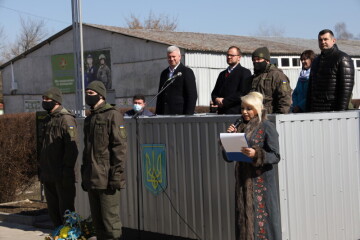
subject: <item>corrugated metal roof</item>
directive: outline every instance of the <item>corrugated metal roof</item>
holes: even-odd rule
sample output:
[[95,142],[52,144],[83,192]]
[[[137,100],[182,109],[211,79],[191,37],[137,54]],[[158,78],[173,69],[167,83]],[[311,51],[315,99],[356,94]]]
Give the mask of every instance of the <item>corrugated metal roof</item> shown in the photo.
[[[174,32],[153,30],[135,29],[131,29],[111,26],[107,26],[92,24],[86,24],[86,25],[101,29],[134,37],[171,45],[176,45],[181,48],[188,50],[199,51],[226,52],[229,46],[235,45],[240,47],[243,53],[250,54],[257,48],[261,46],[267,46],[272,54],[301,54],[304,50],[309,49],[319,52],[317,39],[282,38],[278,37],[256,37],[214,34],[204,33],[182,32]],[[356,40],[339,40],[338,43],[340,50],[344,51],[352,56],[360,56],[360,41]],[[317,33],[314,33],[315,38]]]
[[[85,26],[92,27],[108,31],[133,37],[169,45],[175,45],[189,51],[226,52],[229,46],[239,46],[244,54],[251,54],[257,47],[265,46],[269,48],[271,54],[293,54],[298,55],[307,49],[311,49],[318,53],[319,53],[318,43],[316,39],[285,38],[275,37],[256,37],[216,34],[185,32],[174,32],[153,30],[135,29],[131,29],[119,27],[93,24],[82,24]],[[38,49],[72,29],[72,24],[70,26],[57,33],[34,47],[0,66],[0,69],[2,69],[11,63],[16,61],[24,57],[28,54]],[[360,40],[338,40],[338,45],[341,50],[352,56],[360,57]],[[313,34],[316,36],[317,32]]]

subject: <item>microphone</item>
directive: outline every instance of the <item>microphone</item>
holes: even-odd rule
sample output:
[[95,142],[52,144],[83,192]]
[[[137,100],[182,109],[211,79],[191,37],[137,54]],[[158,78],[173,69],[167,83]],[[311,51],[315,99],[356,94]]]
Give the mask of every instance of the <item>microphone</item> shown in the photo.
[[167,79],[163,84],[160,91],[159,92],[159,93],[166,87],[173,83],[174,79],[178,77],[182,76],[182,72],[178,72],[178,73]]
[[178,77],[182,76],[182,72],[178,72],[178,73],[167,79],[166,82],[169,81],[173,80]]
[[242,117],[241,117],[237,119],[236,120],[233,124],[236,130],[243,121]]

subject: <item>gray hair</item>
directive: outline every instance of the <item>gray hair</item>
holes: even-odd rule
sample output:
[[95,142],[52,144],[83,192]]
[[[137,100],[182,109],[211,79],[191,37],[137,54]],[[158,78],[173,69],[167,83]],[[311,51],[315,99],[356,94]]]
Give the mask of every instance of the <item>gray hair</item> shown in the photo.
[[180,55],[180,49],[176,46],[171,46],[167,48],[167,53],[171,53],[175,51],[178,51]]

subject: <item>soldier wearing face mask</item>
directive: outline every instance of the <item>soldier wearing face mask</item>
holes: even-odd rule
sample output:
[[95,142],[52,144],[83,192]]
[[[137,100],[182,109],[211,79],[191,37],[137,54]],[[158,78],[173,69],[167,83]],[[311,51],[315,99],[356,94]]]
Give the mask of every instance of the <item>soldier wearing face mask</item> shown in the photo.
[[82,186],[83,190],[88,192],[91,214],[96,232],[97,239],[120,239],[121,235],[120,206],[120,189],[125,187],[125,165],[127,145],[127,135],[125,129],[125,125],[122,114],[113,106],[106,102],[106,89],[104,84],[99,81],[93,81],[87,86],[85,100],[90,107],[91,114],[87,116],[84,122],[84,142],[83,163],[81,167],[82,181]]
[[155,114],[146,109],[145,108],[146,104],[145,97],[142,95],[135,95],[133,98],[133,109],[130,110],[124,113],[125,116],[132,116],[137,113],[138,113],[138,116],[154,116]]
[[45,196],[47,201],[48,209],[49,214],[55,228],[56,228],[64,223],[63,215],[66,210],[74,211],[75,187],[75,173],[74,169],[78,153],[77,142],[77,125],[74,116],[62,106],[62,92],[57,88],[51,88],[43,94],[42,106],[48,113],[43,130],[43,135],[42,148],[40,153],[39,172],[39,178],[44,187]]
[[289,80],[287,76],[279,69],[274,65],[270,63],[270,55],[269,51],[266,47],[262,47],[255,50],[252,55],[252,59],[254,67],[254,73],[252,76],[252,87],[251,91],[259,92],[264,95],[264,100],[263,104],[268,114],[275,113],[288,113],[290,109],[291,101],[291,89]]

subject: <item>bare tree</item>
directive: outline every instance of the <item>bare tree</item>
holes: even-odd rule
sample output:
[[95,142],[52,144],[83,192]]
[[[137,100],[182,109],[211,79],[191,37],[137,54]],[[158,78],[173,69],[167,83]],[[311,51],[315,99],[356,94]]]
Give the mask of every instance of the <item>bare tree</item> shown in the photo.
[[5,39],[6,37],[4,32],[3,27],[0,27],[0,66],[4,61],[4,60],[2,56],[4,51],[5,51],[5,43],[4,45]]
[[340,23],[336,23],[335,28],[334,26],[336,38],[340,40],[344,40],[353,39],[354,35],[353,34],[348,32],[346,28],[346,24],[343,22],[338,22]]
[[130,19],[126,18],[127,27],[130,29],[142,29],[144,28],[138,17],[137,17],[132,14],[131,14],[129,18]]
[[19,55],[24,52],[35,46],[43,40],[47,35],[45,27],[45,23],[43,20],[39,21],[33,20],[29,18],[27,20],[20,18],[21,27],[20,32],[16,39],[14,43],[10,44],[1,54],[3,59],[8,60]]
[[156,16],[150,11],[149,16],[142,22],[139,18],[132,14],[131,14],[129,18],[125,18],[127,25],[128,28],[133,29],[149,29],[165,31],[175,31],[177,27],[178,23],[177,22],[177,18],[172,18],[172,19],[167,15],[163,15],[163,14]]
[[255,35],[259,36],[270,37],[283,37],[285,30],[277,27],[271,26],[265,25],[267,24],[263,24],[259,26],[258,31]]
[[21,31],[16,41],[13,49],[13,53],[17,55],[21,54],[21,53],[26,51],[33,47],[42,41],[47,35],[45,28],[45,23],[43,20],[39,21],[33,20],[29,18],[29,19],[25,20],[22,18],[20,18],[21,26]]

